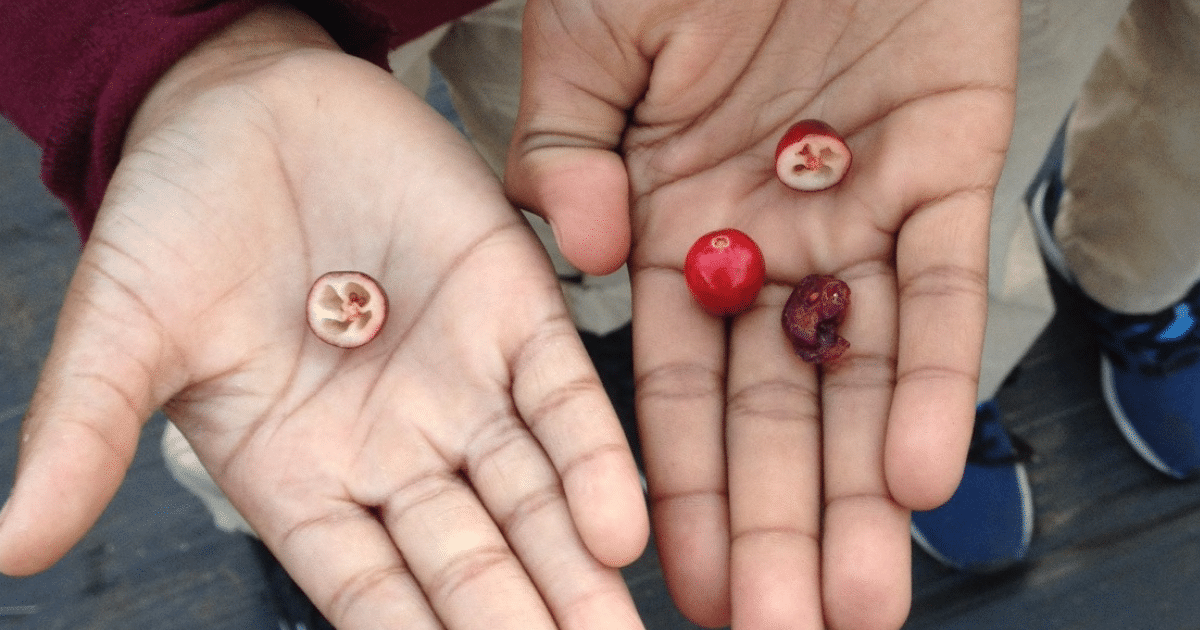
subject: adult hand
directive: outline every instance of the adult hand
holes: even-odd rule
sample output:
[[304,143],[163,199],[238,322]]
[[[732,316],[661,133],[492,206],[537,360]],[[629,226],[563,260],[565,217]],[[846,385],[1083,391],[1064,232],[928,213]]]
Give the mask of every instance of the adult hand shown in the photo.
[[[510,197],[549,220],[567,257],[586,272],[601,273],[620,265],[630,248],[639,421],[652,500],[652,517],[669,586],[682,611],[700,624],[748,629],[781,627],[896,628],[905,620],[911,597],[908,509],[930,509],[949,497],[958,483],[970,438],[986,307],[986,260],[989,212],[1011,126],[1019,5],[1006,0],[941,0],[682,2],[530,0],[526,12],[523,101],[506,174]],[[768,283],[753,308],[727,322],[705,315],[689,296],[681,270],[687,248],[703,232],[736,226],[756,239],[766,255]],[[794,358],[780,328],[780,312],[792,285],[809,273],[834,273],[851,285],[853,303],[841,333],[852,345],[840,361],[816,369]],[[803,118],[822,118],[843,132],[855,155],[852,170],[839,186],[821,193],[797,193],[775,179],[774,145],[790,124]]]
[[[639,556],[649,529],[637,470],[616,417],[573,327],[545,253],[487,168],[452,127],[383,71],[339,52],[315,24],[285,8],[259,10],[192,53],[161,80],[140,110],[67,297],[51,352],[25,422],[16,485],[0,521],[0,570],[21,575],[46,568],[81,537],[111,498],[133,456],[140,428],[154,409],[163,405],[222,489],[327,617],[339,628],[641,628],[617,567]],[[375,341],[352,351],[325,345],[309,331],[304,314],[308,287],[323,271],[360,270],[377,278],[390,296],[391,317]]]

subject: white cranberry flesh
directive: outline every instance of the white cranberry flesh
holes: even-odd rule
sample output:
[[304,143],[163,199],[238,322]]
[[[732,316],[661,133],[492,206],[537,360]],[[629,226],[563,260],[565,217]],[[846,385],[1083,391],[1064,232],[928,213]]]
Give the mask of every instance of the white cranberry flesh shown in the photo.
[[784,135],[776,147],[776,173],[780,180],[789,187],[804,191],[819,191],[828,189],[840,182],[850,167],[853,156],[840,134],[829,125],[819,120],[810,119],[795,123]]
[[307,319],[309,327],[318,338],[327,343],[342,348],[354,348],[364,345],[376,336],[386,321],[388,313],[388,299],[376,280],[364,273],[352,271],[334,271],[320,276],[311,287],[307,300]]

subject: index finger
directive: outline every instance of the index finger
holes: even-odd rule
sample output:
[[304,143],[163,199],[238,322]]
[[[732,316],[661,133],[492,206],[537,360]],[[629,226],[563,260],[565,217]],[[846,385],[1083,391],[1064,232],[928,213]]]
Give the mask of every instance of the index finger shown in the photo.
[[723,321],[703,313],[693,301],[678,270],[660,267],[642,267],[634,271],[634,368],[636,379],[637,412],[649,488],[652,520],[667,586],[678,607],[690,620],[708,627],[719,627],[729,622],[729,517],[725,449],[724,405],[725,393],[725,333]]

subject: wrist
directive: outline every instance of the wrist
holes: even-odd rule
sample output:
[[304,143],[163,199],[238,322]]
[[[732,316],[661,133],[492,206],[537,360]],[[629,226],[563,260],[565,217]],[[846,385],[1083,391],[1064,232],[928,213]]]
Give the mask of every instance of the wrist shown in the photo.
[[269,4],[252,11],[206,40],[176,62],[155,84],[139,106],[126,134],[123,152],[171,116],[173,112],[191,102],[195,96],[210,88],[251,75],[290,55],[306,50],[339,51],[337,44],[319,24],[304,13],[289,6],[280,4]]

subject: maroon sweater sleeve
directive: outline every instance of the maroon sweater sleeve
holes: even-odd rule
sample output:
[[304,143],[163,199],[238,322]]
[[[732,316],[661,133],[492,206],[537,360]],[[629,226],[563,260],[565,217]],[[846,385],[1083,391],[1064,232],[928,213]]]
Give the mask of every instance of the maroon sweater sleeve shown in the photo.
[[[267,0],[21,0],[0,2],[0,112],[43,148],[43,179],[49,189],[64,201],[83,237],[88,236],[103,195],[117,163],[124,134],[141,100],[159,77],[191,48]],[[477,0],[386,1],[297,0],[294,4],[316,18],[347,51],[385,66],[388,45],[417,35],[484,3]]]

